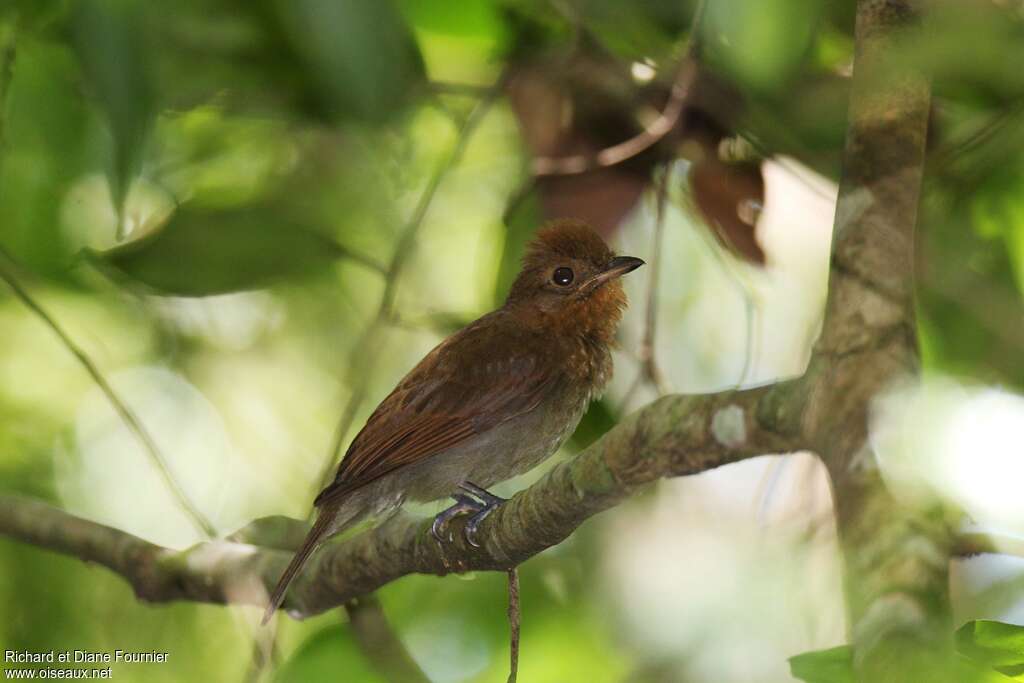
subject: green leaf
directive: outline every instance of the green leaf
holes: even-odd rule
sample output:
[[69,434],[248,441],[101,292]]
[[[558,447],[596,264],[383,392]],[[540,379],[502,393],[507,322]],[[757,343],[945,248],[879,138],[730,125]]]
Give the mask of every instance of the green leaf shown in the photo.
[[668,59],[674,47],[678,46],[679,37],[690,28],[692,18],[686,3],[670,0],[644,0],[630,4],[630,11],[624,12],[621,0],[589,0],[579,6],[580,18],[589,31],[599,40],[601,45],[619,57],[633,61],[649,58],[659,62]]
[[95,168],[95,162],[90,158],[88,145],[95,126],[90,126],[90,116],[74,87],[79,71],[72,51],[62,45],[38,40],[19,33],[16,62],[4,111],[2,152],[0,156],[0,244],[22,265],[40,275],[66,281],[77,248],[62,225],[62,201],[71,186],[82,173]]
[[949,679],[958,683],[1008,683],[1013,680],[1023,680],[1007,674],[1002,667],[993,668],[957,653],[952,660],[952,675]]
[[1024,26],[1014,8],[998,3],[985,3],[969,6],[962,3],[938,3],[928,12],[922,30],[893,46],[892,57],[924,71],[934,82],[934,96],[945,101],[972,102],[996,105],[1015,101],[1024,93],[1024,75],[1016,66],[1024,57]]
[[1024,672],[1024,626],[1010,624],[988,620],[977,620],[965,624],[956,631],[956,646],[959,651],[973,660],[1015,674]]
[[186,296],[202,296],[263,287],[278,280],[302,276],[327,267],[348,252],[330,239],[281,216],[272,209],[250,207],[246,209],[214,210],[180,208],[162,229],[137,241],[95,255],[102,263],[121,275],[163,294]]
[[1003,238],[1008,261],[1013,270],[1018,290],[1024,293],[1024,202],[1021,198],[1021,192],[1024,187],[1024,169],[1019,168],[1004,168],[1002,175],[991,178],[987,184],[972,201],[972,224],[981,237],[989,240]]
[[850,646],[845,645],[828,649],[808,652],[789,658],[790,668],[792,676],[808,683],[854,683],[852,650]]
[[292,47],[300,56],[337,117],[374,123],[389,118],[402,109],[424,76],[423,60],[412,33],[392,4],[385,0],[365,1],[343,0],[277,0],[276,8]]
[[[1024,335],[1022,281],[1014,267],[1014,254],[1008,247],[1010,236],[1024,230],[1024,223],[997,220],[996,207],[1005,200],[1007,212],[1015,200],[1011,190],[994,192],[997,178],[993,178],[969,197],[957,202],[925,201],[922,222],[929,226],[920,243],[919,304],[919,329],[925,367],[949,373],[966,375],[981,381],[1024,386],[1024,364],[1020,364],[1020,345]],[[950,187],[950,192],[964,192],[958,187]]]
[[132,179],[140,170],[146,138],[157,111],[156,87],[151,77],[148,44],[140,3],[129,0],[85,0],[79,4],[73,20],[74,44],[90,89],[105,113],[112,135],[114,148],[111,175],[111,188],[115,206],[120,210]]
[[[947,650],[900,651],[897,670],[889,670],[893,680],[952,681],[959,683],[995,683],[1012,680],[992,667],[1002,661],[1010,662],[1013,658],[1004,654],[1020,643],[1022,628],[994,622],[973,622],[960,629],[956,636],[958,647],[962,654],[951,653]],[[792,676],[808,683],[854,683],[853,649],[848,645],[800,654],[789,659]],[[981,628],[977,637],[972,625],[983,624],[995,624],[997,628]],[[961,640],[969,642],[971,651],[965,651]],[[993,657],[988,647],[998,650],[999,656]],[[1006,667],[996,666],[1005,671]]]
[[702,29],[711,61],[724,69],[743,84],[755,90],[769,91],[787,82],[808,57],[822,5],[816,0],[721,0],[707,5],[707,25]]
[[278,671],[273,683],[307,683],[311,681],[358,681],[362,683],[385,683],[384,679],[371,669],[360,652],[348,628],[338,624],[322,629],[302,644],[298,649]]
[[434,0],[428,4],[418,0],[398,0],[398,7],[402,14],[415,26],[440,34],[491,39],[501,34],[504,28],[501,20],[499,3],[495,0]]

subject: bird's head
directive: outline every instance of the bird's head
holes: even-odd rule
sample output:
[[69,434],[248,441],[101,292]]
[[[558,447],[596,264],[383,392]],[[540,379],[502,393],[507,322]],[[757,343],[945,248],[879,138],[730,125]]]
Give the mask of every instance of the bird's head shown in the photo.
[[615,255],[596,232],[584,223],[572,220],[560,220],[543,227],[527,246],[522,268],[511,288],[507,303],[528,315],[534,313],[545,319],[554,318],[561,327],[585,333],[602,333],[610,339],[626,304],[626,298],[619,277],[645,264],[640,258]]

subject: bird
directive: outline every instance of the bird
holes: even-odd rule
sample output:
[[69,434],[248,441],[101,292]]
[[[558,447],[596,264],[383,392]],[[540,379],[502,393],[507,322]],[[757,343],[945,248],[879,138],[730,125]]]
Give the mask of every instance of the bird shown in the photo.
[[456,503],[436,516],[430,530],[441,543],[448,522],[457,515],[470,514],[463,531],[468,542],[476,546],[477,526],[505,500],[489,492],[487,488],[528,471],[552,455],[575,430],[591,400],[600,396],[614,372],[611,351],[627,301],[620,277],[645,264],[640,258],[615,255],[597,232],[581,221],[563,219],[544,225],[527,245],[520,270],[503,305],[444,339],[407,374],[373,412],[349,446],[332,482],[315,497],[316,521],[276,585],[262,620],[265,625],[282,603],[289,586],[315,551],[329,538],[363,520],[390,513],[407,501],[426,502],[452,497]]

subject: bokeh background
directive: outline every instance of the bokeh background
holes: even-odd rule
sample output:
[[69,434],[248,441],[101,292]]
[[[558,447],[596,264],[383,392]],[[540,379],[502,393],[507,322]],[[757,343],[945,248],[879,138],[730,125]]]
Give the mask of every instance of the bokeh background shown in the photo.
[[[546,219],[568,214],[593,221],[618,251],[649,261],[625,280],[631,303],[623,325],[614,383],[555,462],[584,447],[626,415],[664,392],[706,392],[800,375],[821,323],[853,50],[853,3],[846,0],[711,0],[703,10],[684,0],[399,0],[183,0],[173,4],[125,0],[1,0],[0,5],[0,241],[2,271],[50,315],[49,325],[8,287],[0,288],[0,485],[170,547],[185,548],[204,539],[139,440],[52,325],[60,326],[150,432],[182,491],[221,536],[267,514],[302,518],[337,454],[396,381],[443,336],[502,302],[528,236]],[[768,456],[685,480],[668,481],[582,527],[571,539],[523,565],[522,679],[529,682],[791,681],[787,657],[847,641],[828,479],[813,455]],[[934,95],[918,266],[919,333],[925,376],[877,398],[872,436],[888,481],[910,500],[941,500],[1010,545],[1024,530],[1024,396],[1024,7],[1018,1],[933,2],[925,30],[906,39],[892,56],[928,71]],[[281,618],[270,662],[254,660],[257,609],[183,604],[146,606],[111,572],[0,538],[0,649],[158,650],[171,653],[167,664],[114,666],[115,680],[379,681],[338,610],[300,623]],[[440,578],[411,576],[386,587],[379,596],[400,637],[433,682],[504,681],[508,652],[504,574]],[[1024,560],[989,554],[954,563],[953,592],[957,621],[984,617],[1024,623]],[[613,166],[592,169],[595,152],[634,138],[651,143]],[[551,159],[584,158],[584,173],[551,173]],[[536,479],[550,465],[497,489],[508,494]],[[659,119],[670,124],[656,136],[643,132]]]

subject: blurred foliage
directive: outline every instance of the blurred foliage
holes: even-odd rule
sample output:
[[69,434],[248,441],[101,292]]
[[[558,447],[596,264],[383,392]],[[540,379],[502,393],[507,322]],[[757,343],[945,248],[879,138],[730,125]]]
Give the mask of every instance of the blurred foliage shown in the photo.
[[399,112],[420,84],[423,76],[423,63],[416,44],[408,27],[390,2],[360,3],[336,2],[332,0],[280,0],[273,4],[291,46],[306,67],[303,71],[312,75],[311,92],[325,97],[330,112],[336,116],[378,124]]
[[274,679],[276,683],[301,683],[330,680],[342,675],[345,679],[370,683],[386,683],[385,679],[372,669],[362,656],[350,632],[343,625],[335,624],[323,628],[304,642],[278,671]]
[[822,4],[811,0],[725,0],[708,4],[707,24],[704,29],[709,40],[709,58],[746,85],[759,90],[775,91],[784,83],[794,78],[805,62],[813,44]]
[[202,211],[185,207],[176,211],[165,225],[151,235],[95,256],[132,280],[145,284],[157,293],[190,296],[201,296],[257,288],[288,277],[296,277],[322,270],[346,253],[339,245],[322,235],[308,230],[301,224],[275,215],[272,209],[255,207],[237,211]]
[[[677,205],[665,245],[651,244],[651,179],[671,160],[683,168],[736,139],[753,151],[740,162],[754,169],[765,157],[839,179],[853,46],[853,0],[725,0],[709,2],[701,27],[694,28],[696,1],[430,0],[184,0],[172,6],[139,0],[0,0],[0,245],[16,273],[119,387],[122,373],[157,368],[195,389],[207,432],[175,421],[177,399],[130,396],[179,470],[191,473],[184,487],[225,531],[270,512],[304,517],[338,419],[366,372],[368,399],[357,408],[357,426],[403,373],[442,337],[503,300],[530,235],[552,213],[595,216],[615,244],[674,257],[662,273],[660,351],[679,391],[733,385],[746,363],[742,314],[758,296],[722,279],[741,269],[751,280],[772,274],[772,252],[763,271],[712,250]],[[1024,81],[1019,67],[1024,25],[1019,2],[933,3],[928,21],[892,55],[926,70],[935,85],[926,194],[921,213],[918,331],[926,369],[1024,389]],[[5,489],[35,495],[160,541],[192,539],[148,482],[124,479],[140,454],[115,425],[91,423],[98,395],[72,356],[10,296],[0,298],[0,473]],[[242,610],[197,605],[145,606],[111,574],[4,540],[0,542],[0,643],[5,648],[161,649],[173,653],[168,665],[115,669],[117,680],[232,680],[248,675],[253,636]],[[523,681],[541,682],[656,680],[698,680],[692,651],[659,649],[632,631],[597,567],[599,552],[622,541],[593,524],[523,568]],[[463,580],[410,577],[381,591],[388,614],[434,681],[504,681],[507,663],[504,577],[484,574]],[[539,182],[528,175],[532,156],[594,152],[637,135],[662,111],[691,37],[700,39],[701,79],[679,124],[642,155],[608,171]],[[283,623],[276,680],[376,680],[336,613],[303,624]],[[617,385],[586,414],[569,450],[592,444],[632,407],[622,400],[637,371],[633,349],[643,324],[644,290],[630,283],[634,304],[627,316]],[[476,130],[461,163],[446,172],[421,226],[409,221],[429,177],[440,169],[469,110],[501,76],[539,86],[502,99]],[[1020,667],[1018,632],[977,621],[958,632],[959,651],[988,667]],[[372,364],[354,346],[377,311],[388,267],[405,235],[409,240],[385,333],[372,337]],[[848,681],[851,652],[839,648],[793,658],[792,673],[806,681]],[[226,446],[217,459],[188,439]],[[791,651],[759,653],[780,665]],[[768,669],[740,680],[773,680]],[[818,290],[798,294],[820,305]]]
[[789,661],[792,674],[797,679],[811,683],[854,683],[852,651],[847,645],[825,650],[806,653],[791,657]]
[[1024,627],[990,620],[979,620],[966,623],[956,631],[957,649],[977,662],[982,663],[1010,676],[1024,676]]
[[[1024,680],[1024,627],[987,620],[979,620],[966,623],[956,631],[956,648],[959,654],[939,652],[933,653],[930,668],[910,656],[896,663],[886,674],[893,680],[947,680],[959,683],[997,683],[1001,681]],[[825,650],[801,654],[790,658],[791,671],[794,677],[807,683],[854,683],[853,663],[854,655],[850,647],[843,646]]]
[[157,112],[157,85],[150,73],[150,56],[147,49],[149,41],[142,18],[142,5],[131,0],[99,0],[76,4],[71,25],[76,51],[86,86],[91,88],[94,99],[106,116],[113,141],[111,180],[111,191],[115,205],[120,212],[131,181],[140,171],[148,131]]

